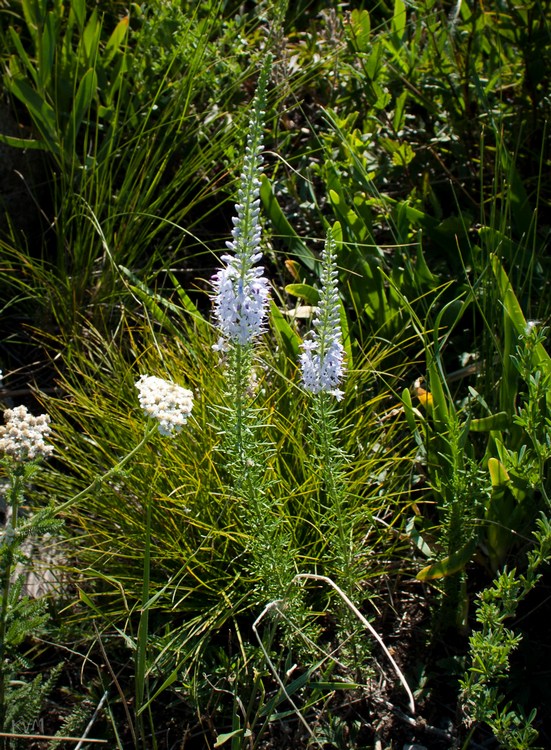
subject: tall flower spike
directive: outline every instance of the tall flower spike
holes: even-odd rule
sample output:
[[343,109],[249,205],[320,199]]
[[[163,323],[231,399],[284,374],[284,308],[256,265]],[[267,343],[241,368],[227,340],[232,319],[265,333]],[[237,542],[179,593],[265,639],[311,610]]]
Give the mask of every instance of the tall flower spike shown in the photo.
[[340,307],[337,284],[336,245],[330,230],[329,230],[322,256],[321,286],[319,303],[313,323],[313,329],[303,343],[300,358],[303,385],[306,390],[312,393],[328,392],[340,400],[344,393],[338,388],[344,376],[344,352],[340,319]]
[[262,171],[262,134],[267,83],[270,74],[272,58],[269,54],[261,71],[254,103],[252,120],[248,135],[243,169],[237,196],[236,215],[233,219],[232,241],[225,243],[232,254],[224,254],[221,259],[224,265],[215,275],[212,280],[214,292],[214,316],[221,335],[214,349],[226,350],[230,344],[248,345],[264,331],[269,297],[269,283],[263,274],[264,268],[255,265],[262,257],[260,250],[261,229],[260,222],[260,175]]

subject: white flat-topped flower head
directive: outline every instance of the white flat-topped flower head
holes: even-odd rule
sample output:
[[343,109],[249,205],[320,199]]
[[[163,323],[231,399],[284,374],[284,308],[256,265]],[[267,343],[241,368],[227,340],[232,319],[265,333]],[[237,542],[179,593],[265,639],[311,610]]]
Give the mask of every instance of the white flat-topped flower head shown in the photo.
[[157,420],[160,434],[164,436],[170,436],[179,432],[186,423],[191,413],[193,405],[193,395],[191,391],[159,377],[142,375],[136,383],[140,405],[147,417]]
[[328,392],[340,400],[344,394],[339,387],[344,375],[344,351],[340,319],[340,306],[337,287],[336,248],[331,233],[328,234],[322,257],[322,268],[320,297],[313,323],[314,328],[303,342],[300,363],[303,387],[312,393]]
[[0,451],[19,462],[49,456],[55,448],[45,442],[51,431],[50,424],[50,417],[45,414],[34,417],[24,405],[4,410],[4,425],[0,427]]

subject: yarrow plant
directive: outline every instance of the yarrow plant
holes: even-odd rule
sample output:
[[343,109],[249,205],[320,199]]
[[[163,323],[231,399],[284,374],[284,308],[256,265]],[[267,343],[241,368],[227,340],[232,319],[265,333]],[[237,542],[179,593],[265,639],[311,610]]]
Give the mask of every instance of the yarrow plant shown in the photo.
[[136,384],[139,394],[139,403],[145,414],[158,422],[158,428],[161,435],[166,436],[172,436],[180,431],[187,422],[193,408],[193,393],[186,389],[173,383],[158,377],[142,375]]
[[[145,415],[158,423],[158,430],[162,436],[171,437],[179,433],[190,417],[193,406],[193,392],[157,376],[142,375],[135,384],[140,405]],[[142,587],[142,604],[138,629],[138,635],[136,647],[136,662],[135,677],[137,722],[143,747],[148,746],[142,710],[146,696],[148,681],[146,671],[148,643],[150,599],[151,542],[152,496],[143,499],[145,511],[145,542]],[[155,737],[154,729],[151,725],[152,737]],[[146,431],[143,443],[150,432]],[[152,744],[156,747],[155,739]],[[151,721],[151,711],[149,715]]]
[[[61,524],[53,520],[51,510],[47,509],[28,518],[20,518],[20,510],[24,502],[27,482],[38,469],[41,460],[51,455],[55,448],[46,442],[51,432],[49,415],[45,414],[34,417],[24,405],[4,410],[4,425],[0,427],[0,461],[7,475],[6,492],[8,509],[4,528],[0,537],[0,584],[1,588],[0,611],[0,733],[5,731],[7,722],[17,719],[18,710],[24,711],[33,693],[33,683],[21,682],[22,688],[14,694],[11,687],[16,670],[11,652],[28,634],[40,632],[47,618],[43,611],[42,603],[21,596],[21,580],[17,581],[13,575],[16,563],[25,559],[21,552],[21,542],[31,534],[42,534],[55,532]],[[7,747],[7,740],[2,740],[2,747]],[[16,695],[22,696],[20,705]]]

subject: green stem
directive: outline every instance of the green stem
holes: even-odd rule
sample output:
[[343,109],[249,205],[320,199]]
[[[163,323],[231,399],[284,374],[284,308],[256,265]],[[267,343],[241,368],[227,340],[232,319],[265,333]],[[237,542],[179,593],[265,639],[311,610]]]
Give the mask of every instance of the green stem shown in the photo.
[[69,500],[56,507],[56,513],[60,513],[71,507],[75,504],[90,491],[98,487],[112,476],[120,471],[137,452],[144,446],[151,436],[158,428],[156,423],[146,430],[142,439],[126,456],[102,476],[94,480],[91,484]]
[[146,665],[148,638],[149,620],[150,561],[151,557],[151,532],[152,500],[149,494],[146,504],[145,537],[142,591],[142,604],[138,629],[138,637],[136,661],[136,708],[138,725],[144,750],[147,747],[142,709],[144,704],[144,700],[146,677]]
[[346,513],[343,502],[343,492],[340,461],[335,452],[334,436],[331,426],[332,412],[331,395],[321,391],[316,397],[318,416],[318,430],[321,447],[322,467],[322,478],[327,498],[328,512],[332,514],[335,520],[337,536],[336,542],[337,548],[337,558],[342,568],[340,578],[345,584],[351,594],[351,550],[345,521]]

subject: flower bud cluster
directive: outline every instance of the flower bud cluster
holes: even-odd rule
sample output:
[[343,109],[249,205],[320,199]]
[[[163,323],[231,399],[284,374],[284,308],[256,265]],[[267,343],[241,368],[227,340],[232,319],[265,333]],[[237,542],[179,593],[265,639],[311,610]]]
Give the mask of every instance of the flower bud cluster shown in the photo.
[[10,456],[19,462],[49,456],[54,450],[53,446],[46,444],[45,440],[49,435],[51,431],[49,424],[51,418],[46,414],[35,416],[31,415],[26,407],[21,405],[12,409],[6,409],[4,413],[5,425],[0,426],[0,452]]
[[340,400],[344,393],[339,389],[344,373],[344,351],[340,319],[340,305],[337,285],[336,250],[333,237],[329,234],[323,251],[320,298],[313,323],[314,328],[302,344],[302,352],[300,359],[303,387],[312,393],[328,392]]
[[139,394],[138,398],[145,415],[158,421],[159,431],[163,436],[170,436],[179,432],[186,423],[191,413],[193,405],[193,395],[191,391],[158,377],[142,375],[136,383]]

